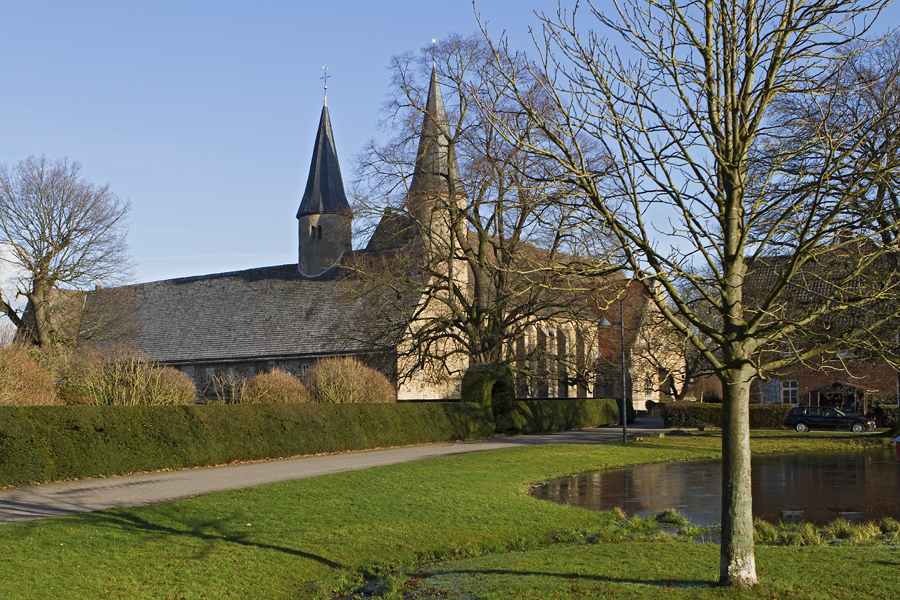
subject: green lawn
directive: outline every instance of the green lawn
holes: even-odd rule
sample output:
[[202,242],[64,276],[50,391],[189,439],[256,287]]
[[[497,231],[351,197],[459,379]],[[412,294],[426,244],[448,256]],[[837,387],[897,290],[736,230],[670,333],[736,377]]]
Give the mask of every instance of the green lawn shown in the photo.
[[761,585],[751,591],[716,588],[718,556],[718,546],[680,541],[626,541],[621,543],[590,544],[555,546],[525,552],[498,554],[429,566],[398,579],[399,597],[420,598],[428,597],[502,599],[574,598],[757,599],[806,600],[840,598],[852,599],[871,598],[895,599],[900,591],[897,575],[900,564],[900,548],[883,546],[869,547],[847,546],[802,548],[758,546],[756,556]]
[[[325,593],[360,578],[360,573],[385,574],[399,566],[410,567],[431,559],[476,557],[517,562],[521,557],[573,553],[564,572],[580,577],[582,561],[607,569],[590,556],[617,556],[621,544],[552,544],[554,532],[600,531],[609,525],[611,516],[534,500],[527,495],[528,484],[572,473],[647,462],[718,456],[720,440],[715,433],[647,440],[629,445],[564,445],[518,448],[455,456],[212,494],[191,500],[139,508],[128,508],[0,526],[0,598],[289,598]],[[713,582],[717,574],[717,548],[707,544],[630,541],[632,567],[616,567],[633,578],[644,570],[679,592],[681,577],[688,577],[690,595]],[[826,449],[876,442],[875,437],[844,434],[808,434],[801,437],[784,432],[766,432],[753,439],[754,452]],[[807,549],[770,548],[760,552],[786,551],[801,556]],[[557,582],[564,598],[569,584],[552,575],[549,580]],[[533,554],[507,554],[509,549],[536,549]],[[612,576],[595,572],[586,579],[596,582]],[[763,580],[774,578],[761,569]],[[660,556],[655,559],[642,544]],[[657,584],[652,594],[663,592]]]

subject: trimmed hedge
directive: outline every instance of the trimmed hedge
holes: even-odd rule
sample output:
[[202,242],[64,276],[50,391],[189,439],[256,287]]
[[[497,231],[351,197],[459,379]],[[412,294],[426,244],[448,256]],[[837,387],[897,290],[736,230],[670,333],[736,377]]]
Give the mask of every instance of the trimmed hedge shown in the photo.
[[533,433],[549,431],[559,431],[617,424],[620,420],[617,399],[571,398],[569,399],[517,400],[509,417],[513,430],[519,433]]
[[491,363],[475,363],[466,371],[461,382],[461,401],[466,402],[472,402],[491,407],[494,423],[495,431],[516,431],[513,414],[516,409],[515,386],[514,379],[509,367],[503,364]]
[[[722,427],[722,405],[717,403],[704,403],[684,402],[682,403],[666,403],[660,404],[662,416],[666,427],[703,427],[707,426]],[[751,404],[750,409],[750,429],[775,429],[783,427],[783,422],[786,415],[793,405],[773,405]]]
[[882,411],[881,425],[879,426],[886,428],[894,428],[900,421],[900,409],[895,405],[886,405],[882,404],[880,407]]
[[272,458],[488,437],[492,436],[491,419],[485,408],[474,403],[458,403],[225,405],[217,404],[178,406],[0,406],[0,486],[120,474],[150,470],[205,466],[244,460]]

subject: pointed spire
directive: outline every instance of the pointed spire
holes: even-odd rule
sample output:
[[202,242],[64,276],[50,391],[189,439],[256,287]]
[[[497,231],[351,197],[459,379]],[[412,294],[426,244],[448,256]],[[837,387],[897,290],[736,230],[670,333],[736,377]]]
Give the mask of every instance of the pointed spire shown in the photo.
[[306,214],[345,212],[350,213],[351,209],[346,197],[334,142],[328,110],[327,106],[323,106],[306,188],[297,215],[297,219]]
[[442,97],[436,69],[433,67],[414,172],[409,194],[413,198],[423,195],[433,195],[437,193],[449,193],[451,180],[454,192],[459,195],[463,194],[457,161],[449,139],[449,125]]

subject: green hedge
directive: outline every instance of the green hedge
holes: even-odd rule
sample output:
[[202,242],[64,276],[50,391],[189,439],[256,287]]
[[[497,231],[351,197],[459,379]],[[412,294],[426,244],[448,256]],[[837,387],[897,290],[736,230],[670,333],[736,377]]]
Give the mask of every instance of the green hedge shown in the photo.
[[466,402],[472,402],[491,407],[495,430],[500,432],[515,431],[516,427],[513,418],[513,414],[516,409],[515,385],[512,373],[507,365],[496,363],[476,363],[469,367],[464,376],[461,383],[461,401]]
[[[666,427],[702,427],[707,426],[722,427],[722,404],[706,403],[682,402],[684,403],[667,403],[661,404],[661,411]],[[768,405],[754,404],[750,407],[750,429],[776,429],[782,427],[785,416],[793,405]]]
[[522,433],[533,433],[547,431],[558,431],[616,424],[619,423],[619,411],[616,399],[572,398],[567,399],[533,400],[517,400],[510,416],[513,430]]
[[482,406],[466,403],[403,403],[395,404],[330,404],[146,406],[45,406],[23,407],[0,406],[0,486],[163,469],[221,464],[241,460],[261,459],[487,437],[492,436],[492,420]]
[[900,409],[895,405],[881,405],[882,413],[881,425],[879,426],[886,428],[893,428],[898,422],[900,415]]

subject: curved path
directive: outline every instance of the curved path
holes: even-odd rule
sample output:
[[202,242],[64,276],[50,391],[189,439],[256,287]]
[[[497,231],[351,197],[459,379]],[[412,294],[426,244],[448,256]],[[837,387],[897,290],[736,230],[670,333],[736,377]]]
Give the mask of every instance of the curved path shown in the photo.
[[[0,490],[0,523],[32,520],[125,506],[140,506],[194,497],[207,493],[347,471],[451,455],[512,447],[545,444],[589,444],[621,441],[622,431],[616,426],[581,430],[517,436],[501,435],[488,439],[304,457],[231,465],[139,474],[45,484]],[[640,418],[627,432],[639,436],[664,431],[661,419]]]

